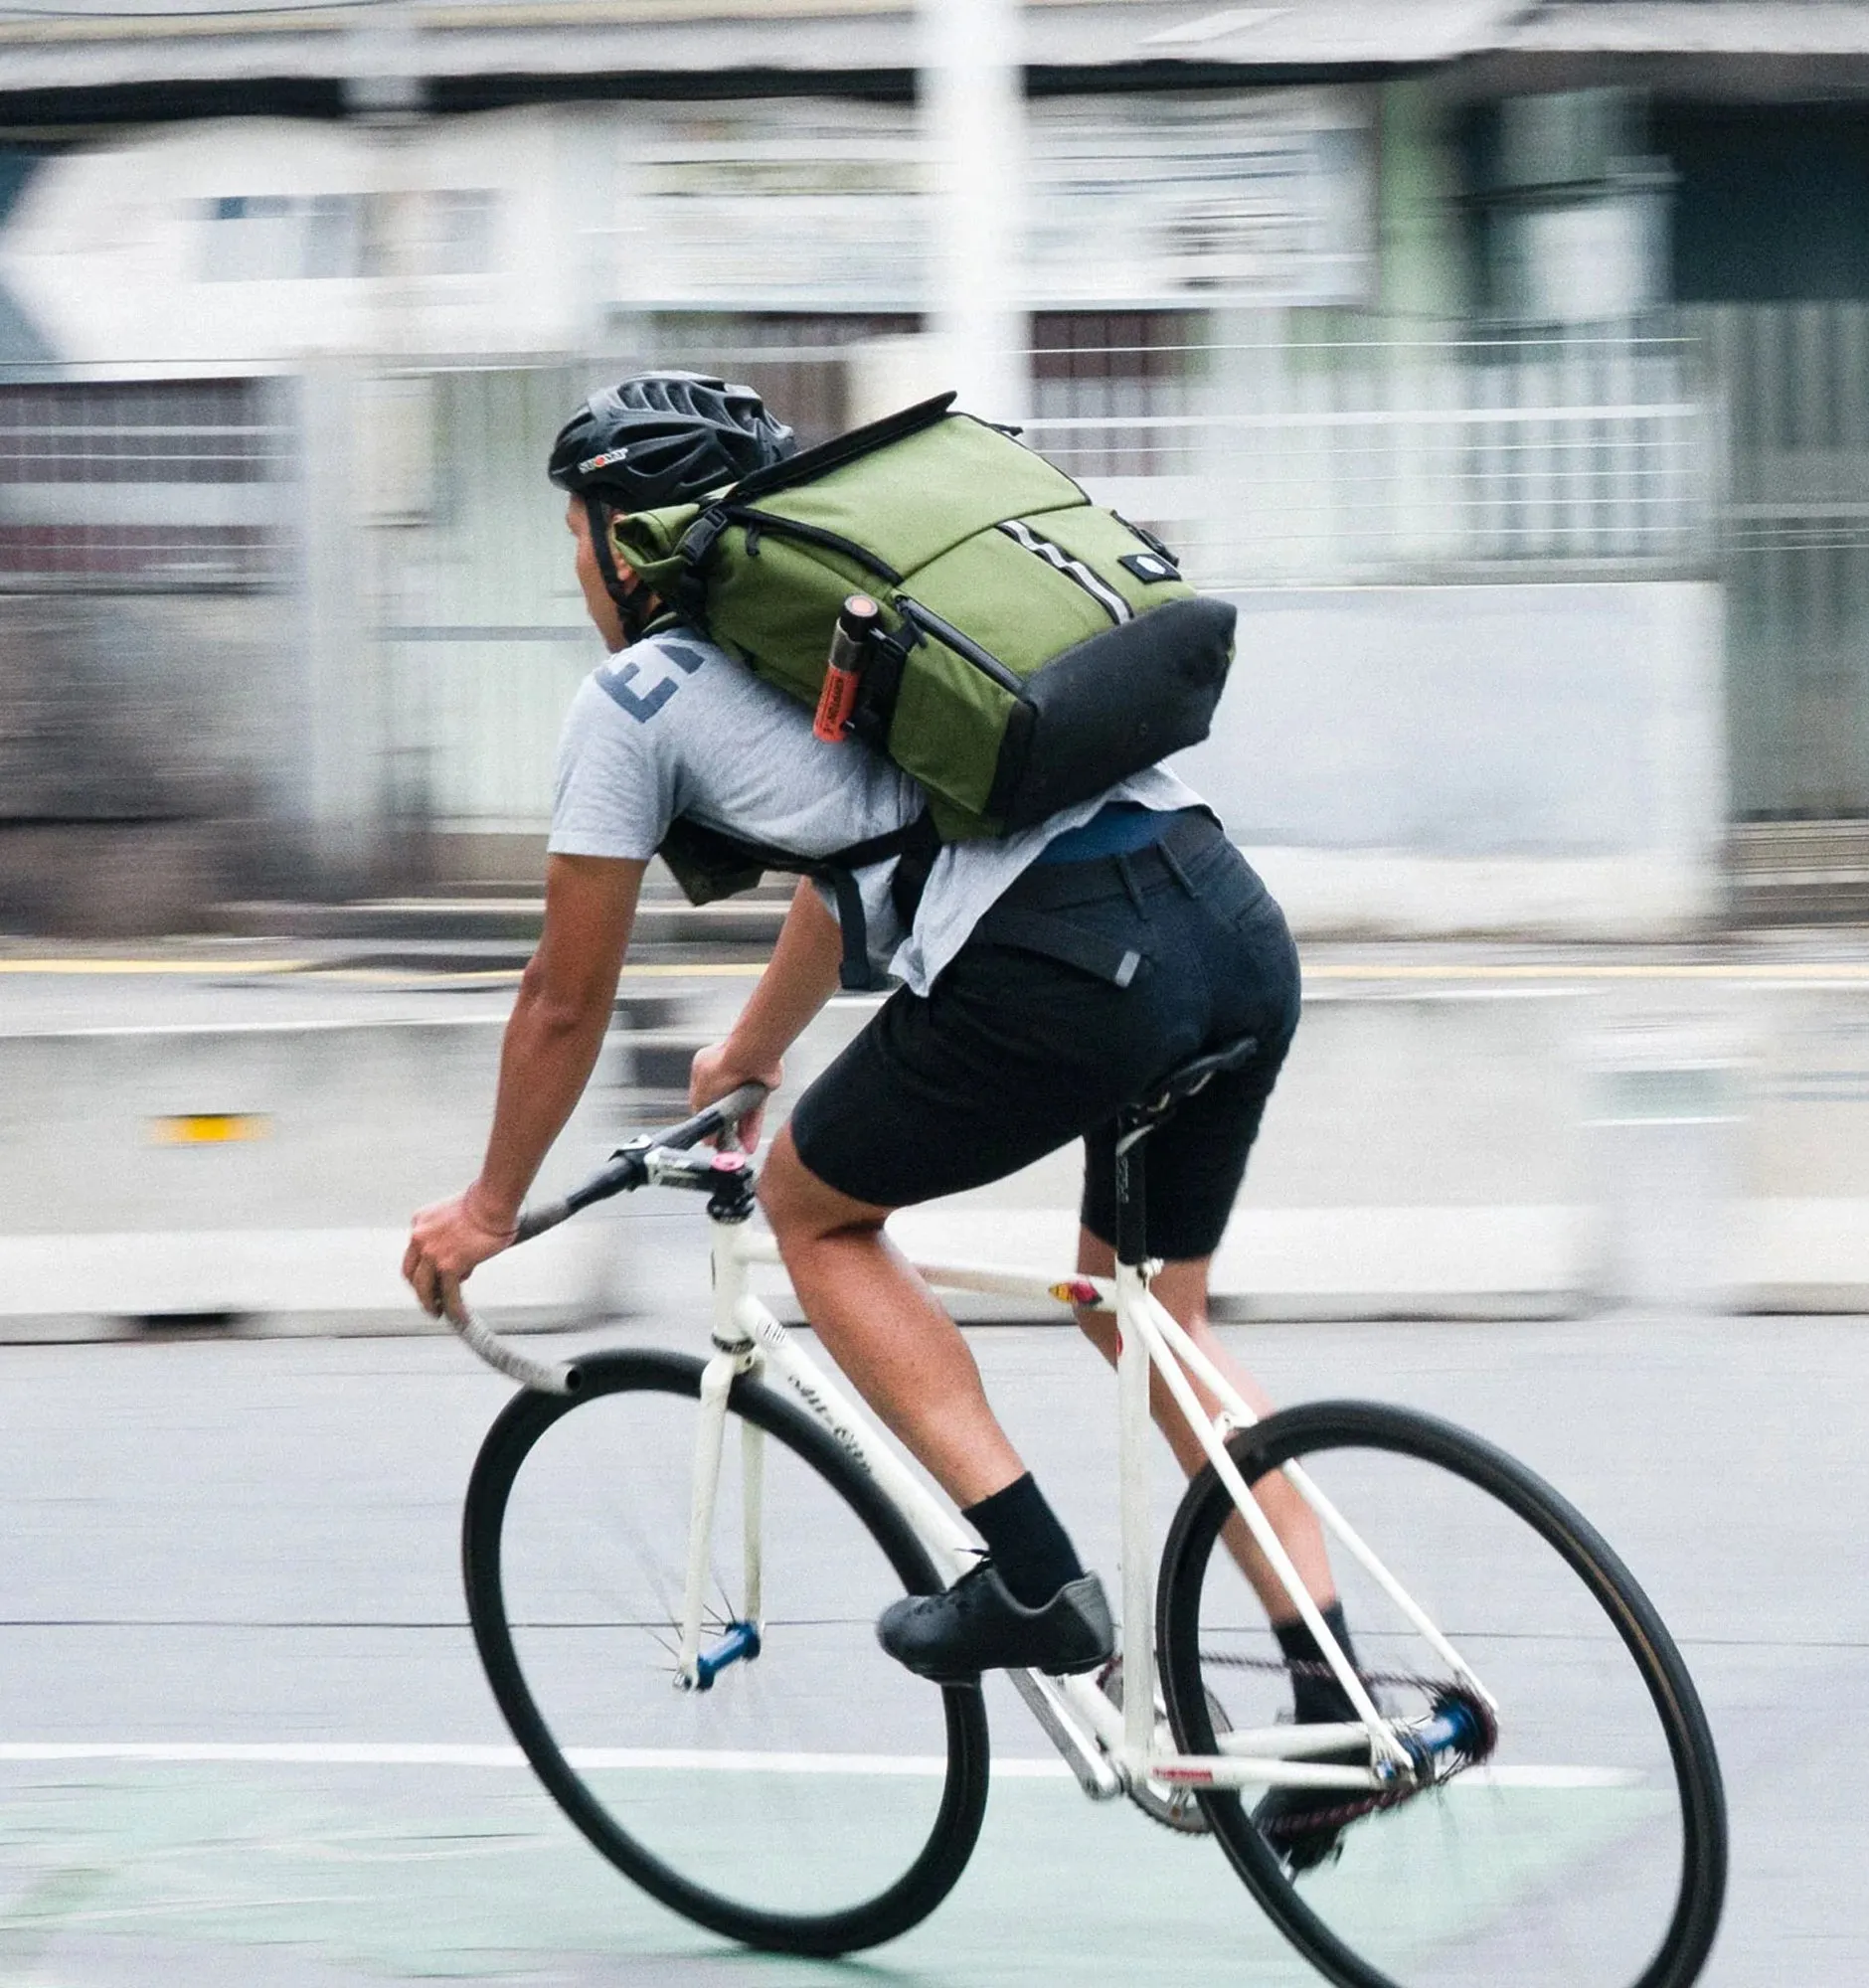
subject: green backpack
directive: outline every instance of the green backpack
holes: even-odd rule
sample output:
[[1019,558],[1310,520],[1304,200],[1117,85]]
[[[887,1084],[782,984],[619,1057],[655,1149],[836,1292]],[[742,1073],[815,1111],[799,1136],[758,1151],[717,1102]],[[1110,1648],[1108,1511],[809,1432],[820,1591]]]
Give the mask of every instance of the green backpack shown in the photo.
[[[952,411],[949,393],[760,470],[705,500],[619,518],[611,528],[614,552],[671,610],[764,678],[819,712],[819,736],[857,738],[912,774],[930,795],[927,841],[995,835],[1034,825],[1206,737],[1231,662],[1235,609],[1194,592],[1161,542],[1092,503],[1081,487],[1006,431]],[[751,885],[765,868],[850,870],[877,857],[868,844],[814,866],[684,825],[662,853],[696,902]],[[834,628],[853,594],[876,601],[856,672],[825,686]],[[857,894],[849,885],[837,893],[844,913]]]

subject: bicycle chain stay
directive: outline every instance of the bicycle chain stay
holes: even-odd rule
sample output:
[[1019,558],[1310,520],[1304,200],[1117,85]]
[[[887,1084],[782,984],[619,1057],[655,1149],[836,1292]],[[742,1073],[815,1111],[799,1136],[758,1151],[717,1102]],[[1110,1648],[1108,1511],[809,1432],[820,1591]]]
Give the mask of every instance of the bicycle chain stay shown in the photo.
[[[1417,1673],[1359,1670],[1365,1685],[1415,1689],[1429,1695],[1435,1704],[1457,1703],[1478,1727],[1478,1741],[1473,1747],[1455,1746],[1427,1762],[1435,1771],[1327,1805],[1306,1803],[1302,1810],[1270,1818],[1258,1827],[1270,1842],[1282,1843],[1344,1827],[1369,1815],[1394,1809],[1491,1755],[1498,1741],[1497,1720],[1481,1698],[1455,1682]],[[1292,1661],[1202,1651],[1200,1663],[1218,1668],[1253,1670],[1323,1680],[1335,1676],[1327,1663],[1311,1660]]]

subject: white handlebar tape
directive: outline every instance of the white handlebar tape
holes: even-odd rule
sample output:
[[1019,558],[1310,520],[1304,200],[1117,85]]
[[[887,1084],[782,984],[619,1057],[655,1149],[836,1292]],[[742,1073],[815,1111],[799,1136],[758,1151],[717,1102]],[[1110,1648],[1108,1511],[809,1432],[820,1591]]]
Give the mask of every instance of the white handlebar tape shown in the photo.
[[476,1319],[463,1303],[458,1313],[446,1312],[447,1322],[475,1354],[487,1364],[530,1391],[567,1396],[578,1392],[582,1378],[575,1363],[546,1363],[523,1354]]

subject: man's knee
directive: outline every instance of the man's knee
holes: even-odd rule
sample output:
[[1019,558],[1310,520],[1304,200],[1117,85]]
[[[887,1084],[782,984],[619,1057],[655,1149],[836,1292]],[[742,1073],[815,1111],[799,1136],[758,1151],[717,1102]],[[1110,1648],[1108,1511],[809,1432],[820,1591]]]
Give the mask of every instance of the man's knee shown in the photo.
[[760,1205],[781,1245],[794,1242],[806,1242],[831,1234],[880,1229],[889,1211],[853,1201],[816,1177],[799,1158],[788,1127],[777,1136],[763,1168],[759,1191]]

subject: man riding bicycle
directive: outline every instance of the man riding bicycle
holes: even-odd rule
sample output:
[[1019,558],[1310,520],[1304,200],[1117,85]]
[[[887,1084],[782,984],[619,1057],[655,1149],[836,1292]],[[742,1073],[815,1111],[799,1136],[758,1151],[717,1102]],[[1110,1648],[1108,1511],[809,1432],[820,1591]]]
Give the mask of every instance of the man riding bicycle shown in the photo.
[[[1105,1663],[1113,1643],[1105,1598],[995,1416],[964,1339],[885,1233],[892,1211],[1000,1180],[1076,1137],[1088,1148],[1079,1267],[1102,1277],[1113,1270],[1112,1150],[1115,1114],[1170,1069],[1223,1042],[1252,1035],[1258,1054],[1185,1104],[1151,1146],[1148,1247],[1157,1297],[1258,1404],[1206,1324],[1208,1272],[1299,1014],[1298,960],[1279,909],[1193,790],[1159,764],[1019,833],[941,846],[908,917],[893,893],[894,855],[857,868],[870,959],[899,985],[861,1034],[799,1099],[764,1164],[760,1196],[807,1320],[861,1394],[963,1511],[988,1549],[982,1564],[942,1593],[895,1602],[878,1623],[883,1645],[915,1673],[945,1681],[1004,1666],[1077,1673]],[[511,1242],[524,1194],[588,1080],[608,1023],[645,869],[679,822],[818,859],[906,829],[927,806],[915,780],[869,748],[815,738],[810,714],[666,609],[613,550],[612,519],[696,498],[793,453],[792,437],[750,390],[688,373],[644,373],[591,399],[558,435],[548,472],[563,491],[583,599],[610,655],[574,698],[561,743],[542,934],[505,1034],[494,1120],[480,1174],[464,1192],[416,1216],[404,1271],[432,1315],[457,1303],[459,1280]],[[726,1041],[695,1057],[690,1094],[697,1108],[750,1081],[778,1086],[784,1054],[837,988],[844,941],[833,900],[808,879],[796,891],[770,962]],[[1234,1549],[1272,1617],[1304,1721],[1350,1716],[1313,1638],[1242,1530]],[[1336,1637],[1349,1650],[1320,1534],[1309,1509],[1277,1474],[1258,1494]],[[1190,1472],[1203,1461],[1196,1439],[1160,1403],[1157,1415]],[[1084,1310],[1079,1323],[1107,1359],[1117,1350],[1109,1318]],[[1032,935],[1062,927],[1078,936],[1062,949]]]

